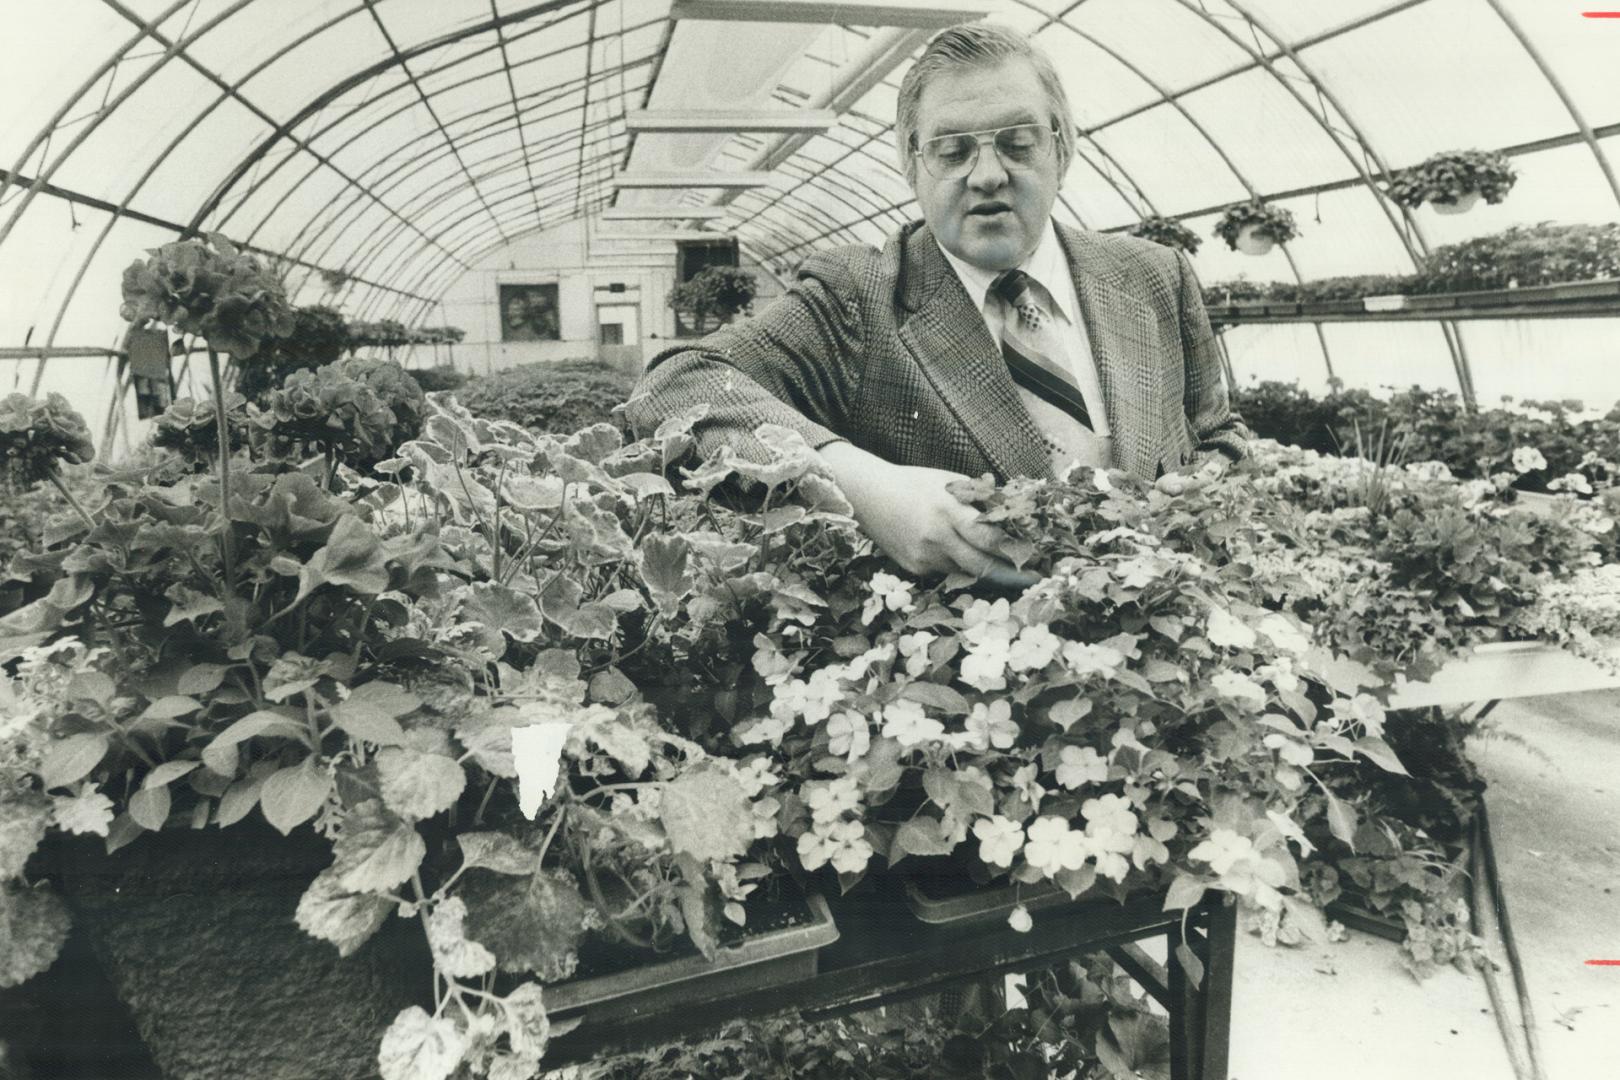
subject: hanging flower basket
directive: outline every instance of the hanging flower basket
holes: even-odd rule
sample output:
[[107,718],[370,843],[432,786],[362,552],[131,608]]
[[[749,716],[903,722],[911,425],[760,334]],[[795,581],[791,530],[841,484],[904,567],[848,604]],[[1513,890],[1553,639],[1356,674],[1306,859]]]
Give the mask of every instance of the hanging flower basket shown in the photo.
[[1517,176],[1508,157],[1501,153],[1477,151],[1447,151],[1433,156],[1418,165],[1397,172],[1388,183],[1387,192],[1392,199],[1403,206],[1415,209],[1427,202],[1440,214],[1460,214],[1472,209],[1482,198],[1490,204],[1501,203],[1516,182]]
[[1202,241],[1196,233],[1177,220],[1151,215],[1127,229],[1128,234],[1185,252],[1190,255],[1195,254]]
[[1230,248],[1251,255],[1267,254],[1275,243],[1285,243],[1300,235],[1294,216],[1286,209],[1270,205],[1257,198],[1231,207],[1224,212],[1213,233],[1225,240]]

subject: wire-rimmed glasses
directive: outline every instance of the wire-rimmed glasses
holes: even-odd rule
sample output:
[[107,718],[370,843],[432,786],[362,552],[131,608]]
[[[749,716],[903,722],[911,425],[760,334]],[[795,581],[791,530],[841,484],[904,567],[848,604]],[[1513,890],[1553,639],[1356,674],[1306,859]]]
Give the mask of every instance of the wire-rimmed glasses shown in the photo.
[[942,135],[922,142],[914,153],[921,159],[926,170],[937,179],[953,179],[969,175],[976,166],[981,146],[987,142],[992,144],[1004,168],[1010,171],[1027,171],[1039,165],[1051,152],[1056,137],[1053,128],[1037,123],[1026,123],[999,128]]

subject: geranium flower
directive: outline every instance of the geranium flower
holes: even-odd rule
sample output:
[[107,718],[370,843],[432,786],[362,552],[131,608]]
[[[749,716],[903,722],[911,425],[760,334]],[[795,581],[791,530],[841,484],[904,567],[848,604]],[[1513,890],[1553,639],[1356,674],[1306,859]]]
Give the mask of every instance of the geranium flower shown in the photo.
[[1005,700],[998,699],[988,705],[981,703],[975,704],[965,723],[966,733],[970,738],[968,745],[977,750],[983,751],[993,747],[997,749],[1009,749],[1014,745],[1020,733],[1018,725],[1011,720],[1011,704]]
[[1539,449],[1532,447],[1519,447],[1512,452],[1512,464],[1515,471],[1520,475],[1532,471],[1544,469],[1549,464]]
[[1077,870],[1083,867],[1091,852],[1085,834],[1071,829],[1067,821],[1057,816],[1047,815],[1038,818],[1028,826],[1028,836],[1023,853],[1027,863],[1051,877],[1064,870]]
[[870,747],[870,730],[867,720],[861,713],[850,710],[843,710],[833,715],[828,722],[829,753],[842,756],[852,762],[864,755]]
[[891,574],[880,572],[874,575],[870,583],[871,593],[863,609],[862,622],[868,624],[885,610],[909,613],[916,609],[911,596],[912,584]]
[[1024,832],[1022,824],[1000,815],[981,817],[973,824],[973,832],[980,842],[979,853],[982,860],[988,865],[1009,867],[1024,845]]
[[1015,671],[1036,671],[1044,668],[1050,663],[1064,643],[1044,624],[1024,627],[1008,650],[1008,665]]
[[907,700],[900,700],[885,706],[883,710],[884,723],[883,736],[895,738],[904,748],[943,738],[945,729],[940,721],[926,715],[921,704]]
[[1064,746],[1060,753],[1060,761],[1055,771],[1055,777],[1062,786],[1071,790],[1088,783],[1101,783],[1108,779],[1108,763],[1093,747]]

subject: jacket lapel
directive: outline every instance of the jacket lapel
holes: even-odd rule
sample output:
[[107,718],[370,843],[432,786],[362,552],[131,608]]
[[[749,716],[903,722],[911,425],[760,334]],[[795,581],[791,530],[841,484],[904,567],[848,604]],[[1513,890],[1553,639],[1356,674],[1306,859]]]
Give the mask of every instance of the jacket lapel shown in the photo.
[[1001,477],[1052,475],[1042,436],[1020,401],[996,342],[926,226],[902,233],[900,239],[903,276],[898,289],[903,318],[898,333],[913,358],[960,424]]
[[1119,465],[1140,478],[1154,479],[1161,463],[1163,437],[1156,394],[1159,382],[1156,364],[1158,330],[1148,305],[1131,291],[1115,259],[1086,234],[1059,224],[1056,229],[1068,259],[1095,361]]

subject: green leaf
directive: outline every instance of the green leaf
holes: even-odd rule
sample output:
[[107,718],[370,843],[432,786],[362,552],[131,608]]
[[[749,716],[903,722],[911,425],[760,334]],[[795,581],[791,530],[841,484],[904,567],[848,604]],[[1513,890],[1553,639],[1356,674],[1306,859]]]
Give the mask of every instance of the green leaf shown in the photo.
[[1053,704],[1049,711],[1049,718],[1066,732],[1074,724],[1089,715],[1093,708],[1092,699],[1085,697],[1076,697],[1059,701]]
[[1331,792],[1323,789],[1327,802],[1327,814],[1329,826],[1333,835],[1355,851],[1354,837],[1357,827],[1357,815],[1353,807],[1341,800]]
[[1410,775],[1394,751],[1383,738],[1368,736],[1356,740],[1353,745],[1353,750],[1372,761],[1385,770],[1400,775]]
[[537,1059],[542,1057],[547,1047],[551,1031],[549,1019],[543,1004],[543,991],[540,984],[528,981],[513,990],[501,1001],[507,1017],[507,1031],[512,1051],[521,1057]]
[[164,696],[150,703],[140,718],[147,720],[165,720],[174,719],[198,711],[201,707],[201,703],[191,697],[177,694]]
[[346,703],[362,703],[375,708],[394,718],[406,716],[421,707],[422,701],[419,696],[394,683],[384,680],[375,680],[354,688],[346,699]]
[[144,828],[153,831],[160,831],[167,821],[171,810],[171,796],[169,790],[165,785],[136,791],[128,800],[128,813],[133,820]]
[[942,684],[924,681],[910,683],[904,687],[900,696],[905,699],[917,702],[948,715],[965,715],[970,711],[971,707],[965,697],[953,689]]
[[620,482],[630,489],[635,498],[639,500],[655,496],[675,496],[675,491],[665,478],[655,473],[637,472],[619,477]]
[[469,586],[463,595],[462,608],[465,617],[497,632],[504,632],[520,642],[532,642],[541,633],[543,626],[541,610],[532,596],[498,584],[477,581]]
[[192,622],[204,616],[224,611],[224,605],[217,597],[176,583],[165,595],[171,600],[171,606],[163,621],[165,628],[184,622]]
[[552,869],[521,878],[476,870],[466,874],[460,892],[468,907],[465,935],[489,948],[497,957],[500,971],[533,973],[546,983],[570,978],[578,962],[577,947],[583,935],[588,907],[572,877],[562,870]]
[[390,809],[411,821],[429,818],[453,805],[465,787],[466,777],[461,764],[445,754],[421,751],[410,747],[387,747],[378,752],[376,762],[383,799]]
[[51,803],[37,795],[21,795],[7,798],[0,802],[0,883],[21,874],[25,865],[43,838],[51,821]]
[[897,830],[891,846],[890,865],[905,855],[933,856],[950,854],[956,847],[956,843],[943,833],[940,820],[926,815],[920,815],[903,823]]
[[382,1080],[446,1080],[455,1072],[467,1050],[465,1039],[455,1023],[445,1018],[434,1018],[419,1006],[410,1006],[399,1014],[383,1035],[378,1055],[378,1065]]
[[395,905],[386,899],[372,895],[347,893],[339,885],[332,868],[318,874],[301,897],[295,915],[297,925],[312,936],[336,945],[341,957],[349,956],[368,940],[389,916]]
[[68,911],[56,894],[44,883],[30,889],[7,882],[0,882],[0,988],[16,986],[49,968],[53,964],[66,940],[71,920]]
[[334,720],[343,731],[354,738],[383,746],[396,746],[405,743],[405,731],[388,711],[364,700],[356,701],[352,698],[334,706],[329,711]]
[[100,671],[89,670],[78,672],[70,681],[68,691],[71,698],[75,700],[91,700],[105,708],[118,693],[117,684],[111,677]]
[[466,938],[463,925],[466,914],[465,901],[458,896],[437,901],[427,919],[426,933],[437,968],[445,975],[460,979],[472,979],[492,972],[496,965],[496,958],[487,948]]
[[80,733],[52,743],[45,754],[39,770],[42,787],[48,789],[67,786],[85,777],[101,762],[110,746],[107,737],[98,733]]
[[318,550],[305,565],[301,574],[299,600],[321,584],[347,586],[364,595],[374,595],[388,588],[389,576],[384,551],[378,538],[360,518],[352,514],[346,514],[338,519],[325,546]]
[[281,769],[264,779],[259,801],[266,820],[285,835],[298,825],[312,818],[320,809],[331,790],[334,777],[324,769],[317,766],[316,755],[309,755],[298,765]]
[[715,768],[700,765],[678,776],[665,786],[660,806],[660,817],[675,854],[686,853],[701,861],[730,859],[744,854],[753,842],[752,815],[743,789],[730,775]]
[[462,852],[464,866],[469,869],[482,868],[506,875],[523,876],[534,873],[538,868],[537,853],[510,835],[497,832],[458,833],[457,840]]
[[197,769],[200,762],[176,760],[161,763],[151,770],[143,780],[143,790],[150,790],[167,785]]
[[1077,870],[1060,870],[1054,877],[1055,883],[1067,893],[1071,899],[1076,899],[1092,888],[1097,876],[1095,864],[1089,864]]
[[1194,951],[1185,942],[1181,942],[1176,945],[1175,956],[1186,973],[1192,985],[1195,989],[1201,986],[1204,975],[1204,964]]
[[236,823],[246,816],[258,803],[263,781],[258,778],[245,778],[232,784],[220,799],[216,820],[219,827],[225,827]]
[[222,683],[225,673],[229,669],[228,665],[213,663],[202,663],[190,667],[180,675],[177,688],[180,695],[193,695],[206,694],[218,688]]
[[1169,885],[1163,907],[1165,911],[1191,908],[1200,902],[1211,884],[1208,880],[1185,874],[1180,874]]
[[367,799],[354,806],[344,817],[341,831],[333,844],[334,860],[331,869],[337,876],[337,884],[343,891],[356,893],[387,891],[408,880],[421,864],[426,855],[426,844],[414,828],[387,810],[379,800]]
[[307,731],[305,726],[277,712],[258,710],[247,715],[231,724],[208,744],[207,750],[223,750],[257,736],[273,736],[286,737],[306,741]]

